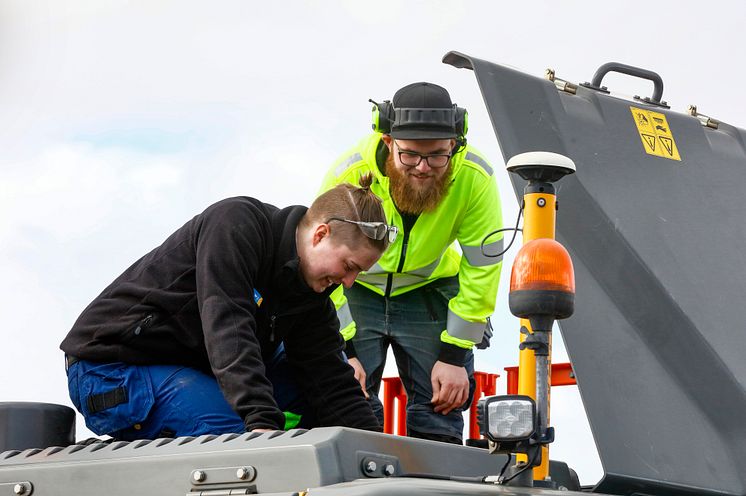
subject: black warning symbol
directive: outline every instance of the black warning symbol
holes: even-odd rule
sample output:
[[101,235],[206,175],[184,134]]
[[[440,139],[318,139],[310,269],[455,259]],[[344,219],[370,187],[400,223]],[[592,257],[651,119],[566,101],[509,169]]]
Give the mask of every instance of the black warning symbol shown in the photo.
[[653,152],[655,151],[656,143],[655,136],[647,134],[642,133],[641,135],[647,144]]
[[673,156],[673,140],[670,138],[662,136],[658,136],[664,148],[668,153],[671,156]]

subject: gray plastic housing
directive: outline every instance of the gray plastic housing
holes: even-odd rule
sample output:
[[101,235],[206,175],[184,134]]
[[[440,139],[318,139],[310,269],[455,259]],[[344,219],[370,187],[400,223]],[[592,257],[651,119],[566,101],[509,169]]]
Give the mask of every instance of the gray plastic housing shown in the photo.
[[[605,472],[597,491],[617,494],[746,494],[746,340],[743,306],[746,293],[746,203],[742,199],[746,179],[746,132],[722,122],[718,129],[704,128],[697,118],[578,86],[576,94],[558,90],[553,82],[452,51],[443,60],[459,68],[473,68],[505,160],[521,153],[539,151],[563,154],[573,160],[578,171],[556,183],[559,206],[556,237],[568,248],[574,262],[577,290],[574,316],[559,323]],[[678,161],[646,154],[630,107],[664,113],[682,160]],[[525,182],[511,174],[516,196],[521,198]]]

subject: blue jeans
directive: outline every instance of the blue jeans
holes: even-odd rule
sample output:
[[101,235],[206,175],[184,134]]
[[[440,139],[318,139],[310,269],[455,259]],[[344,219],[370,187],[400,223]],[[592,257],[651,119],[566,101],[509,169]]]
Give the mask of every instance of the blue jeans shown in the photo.
[[[67,372],[69,393],[74,406],[82,413],[89,429],[99,435],[106,434],[120,440],[153,439],[160,437],[191,436],[206,434],[245,433],[244,422],[226,401],[214,377],[189,367],[169,365],[130,365],[122,363],[99,363],[81,360],[72,365]],[[267,378],[273,383],[275,399],[280,409],[301,416],[299,427],[311,428],[315,421],[292,376],[282,344],[266,367]]]
[[383,407],[377,396],[379,390],[388,347],[392,347],[400,377],[407,393],[407,428],[409,435],[440,440],[446,438],[461,440],[464,426],[462,412],[470,407],[475,387],[473,355],[469,350],[465,365],[470,381],[469,398],[465,404],[446,415],[435,413],[430,402],[432,398],[431,371],[438,358],[441,347],[440,335],[446,328],[448,301],[457,294],[459,288],[457,277],[438,280],[421,288],[393,297],[385,298],[359,284],[345,291],[357,330],[353,340],[356,353],[366,372],[366,385],[374,412],[383,425]]

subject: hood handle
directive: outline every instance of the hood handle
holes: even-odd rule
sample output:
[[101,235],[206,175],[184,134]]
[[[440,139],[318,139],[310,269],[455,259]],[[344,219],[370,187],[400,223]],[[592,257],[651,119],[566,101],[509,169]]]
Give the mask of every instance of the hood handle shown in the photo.
[[634,98],[650,103],[661,106],[667,107],[666,102],[661,101],[663,90],[663,82],[661,76],[652,71],[616,62],[609,62],[599,67],[593,76],[591,83],[584,83],[583,86],[602,91],[607,92],[607,88],[601,85],[604,76],[610,72],[616,72],[651,81],[654,85],[654,89],[652,97],[641,98],[637,96]]

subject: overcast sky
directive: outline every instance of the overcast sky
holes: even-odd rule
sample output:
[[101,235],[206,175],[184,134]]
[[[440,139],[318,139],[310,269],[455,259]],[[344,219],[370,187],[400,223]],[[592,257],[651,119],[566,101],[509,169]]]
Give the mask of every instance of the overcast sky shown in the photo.
[[[473,73],[440,63],[450,49],[514,67],[539,77],[551,66],[560,78],[578,83],[590,80],[597,67],[612,60],[657,71],[665,82],[664,97],[676,112],[696,103],[701,112],[740,127],[746,126],[746,101],[742,88],[746,70],[741,61],[746,4],[739,2],[658,1],[654,2],[340,1],[329,2],[171,1],[48,1],[0,0],[0,277],[0,304],[5,342],[0,349],[0,401],[43,401],[70,405],[59,344],[83,308],[126,267],[207,205],[230,195],[250,195],[280,206],[310,203],[330,163],[370,130],[370,98],[381,101],[409,82],[424,80],[447,86],[455,102],[470,110],[469,140],[493,162],[502,196],[505,225],[514,222],[517,206]],[[565,460],[579,472],[583,484],[595,483],[603,475],[576,387],[552,390],[552,419],[558,431],[551,458]],[[513,251],[504,265],[494,321],[496,332],[491,349],[477,354],[477,369],[496,373],[517,363],[518,323],[507,312],[507,288]],[[649,84],[611,75],[603,83],[620,93],[650,95]],[[567,361],[559,333],[555,333],[555,361]],[[80,421],[78,437],[89,436]],[[497,390],[506,390],[502,377]]]

